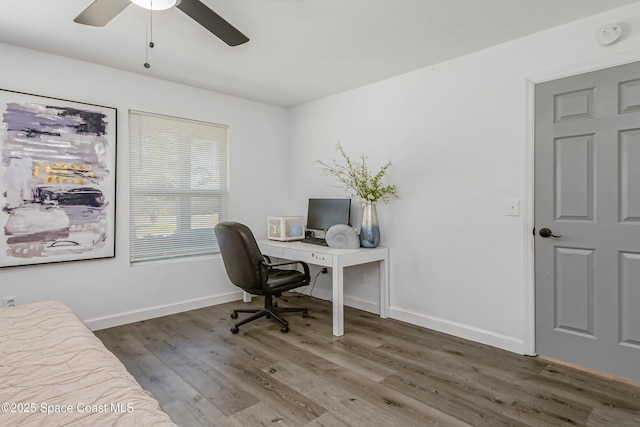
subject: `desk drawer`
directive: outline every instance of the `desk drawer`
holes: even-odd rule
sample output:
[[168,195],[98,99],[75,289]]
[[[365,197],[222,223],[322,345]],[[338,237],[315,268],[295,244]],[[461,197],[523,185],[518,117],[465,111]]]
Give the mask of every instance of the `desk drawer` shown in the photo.
[[290,250],[285,248],[283,251],[283,257],[286,259],[306,261],[309,264],[331,267],[332,265],[332,256],[327,254],[311,251]]

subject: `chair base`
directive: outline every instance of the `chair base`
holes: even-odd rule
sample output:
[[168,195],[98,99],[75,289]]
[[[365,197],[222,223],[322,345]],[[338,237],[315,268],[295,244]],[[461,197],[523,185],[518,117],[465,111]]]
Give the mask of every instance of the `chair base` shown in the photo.
[[271,295],[265,296],[265,307],[261,309],[234,309],[230,317],[233,319],[238,319],[238,313],[252,313],[253,315],[237,323],[231,328],[231,332],[235,334],[239,332],[239,327],[262,317],[266,317],[268,320],[272,318],[277,321],[282,325],[281,330],[282,333],[287,333],[289,330],[288,322],[279,316],[281,314],[288,313],[301,312],[304,318],[308,317],[308,308],[284,308],[278,307],[277,303],[273,303]]

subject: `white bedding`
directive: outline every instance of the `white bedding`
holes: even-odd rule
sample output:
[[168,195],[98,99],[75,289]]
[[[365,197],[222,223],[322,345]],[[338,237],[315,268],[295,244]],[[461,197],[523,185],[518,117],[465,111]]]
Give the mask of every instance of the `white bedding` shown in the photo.
[[67,306],[56,302],[45,302],[0,309],[0,426],[50,426],[75,425],[95,427],[106,426],[176,426],[159,407],[158,403],[147,391],[143,390],[122,364]]

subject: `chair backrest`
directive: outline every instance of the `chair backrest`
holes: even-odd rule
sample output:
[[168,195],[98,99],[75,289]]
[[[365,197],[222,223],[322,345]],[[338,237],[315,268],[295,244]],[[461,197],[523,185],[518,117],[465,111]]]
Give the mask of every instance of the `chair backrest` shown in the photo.
[[216,225],[214,229],[225,267],[230,280],[235,285],[250,293],[257,294],[262,294],[263,284],[267,279],[268,274],[267,269],[264,263],[264,258],[250,229],[246,226],[240,223],[229,221],[225,221]]

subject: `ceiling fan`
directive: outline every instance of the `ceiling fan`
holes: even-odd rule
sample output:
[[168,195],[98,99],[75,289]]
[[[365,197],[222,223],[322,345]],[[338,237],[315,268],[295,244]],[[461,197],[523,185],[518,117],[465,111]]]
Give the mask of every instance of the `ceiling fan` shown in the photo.
[[142,7],[155,10],[162,10],[176,7],[224,42],[230,46],[237,46],[249,41],[248,37],[234,27],[223,18],[199,0],[152,0],[108,0],[96,0],[75,18],[74,22],[87,25],[103,27],[133,2]]

